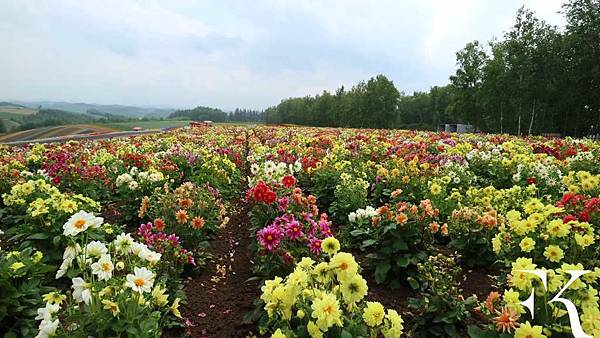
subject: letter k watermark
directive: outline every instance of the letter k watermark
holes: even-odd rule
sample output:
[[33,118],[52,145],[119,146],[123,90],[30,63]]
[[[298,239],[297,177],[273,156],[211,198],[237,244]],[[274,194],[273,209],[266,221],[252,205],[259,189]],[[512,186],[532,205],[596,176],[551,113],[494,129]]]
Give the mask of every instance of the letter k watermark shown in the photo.
[[[577,338],[593,338],[592,336],[588,335],[584,332],[579,319],[579,315],[576,307],[570,300],[561,297],[564,291],[580,277],[590,272],[589,270],[565,270],[571,277],[567,284],[547,303],[559,302],[565,305],[569,317],[571,329],[574,337]],[[534,319],[535,305],[535,288],[532,288],[532,292],[528,299],[520,303],[530,311],[532,319]],[[545,290],[547,290],[547,274],[545,270],[516,270],[519,272],[529,273],[535,275],[541,280]]]

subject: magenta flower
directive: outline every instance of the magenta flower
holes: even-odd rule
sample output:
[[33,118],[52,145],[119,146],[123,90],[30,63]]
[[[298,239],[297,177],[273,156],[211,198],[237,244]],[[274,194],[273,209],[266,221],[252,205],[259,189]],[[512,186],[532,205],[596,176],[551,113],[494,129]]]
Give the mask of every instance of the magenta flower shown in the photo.
[[313,219],[309,218],[308,221],[310,225],[310,227],[308,231],[308,236],[310,237],[314,237],[316,233],[319,228],[318,224]]
[[278,207],[279,211],[284,212],[285,212],[289,203],[289,201],[288,197],[283,197],[278,200]]
[[321,253],[321,240],[315,237],[310,237],[308,247],[309,245],[309,249],[312,253],[319,254]]
[[330,222],[328,222],[324,220],[320,220],[319,222],[319,226],[322,234],[323,234],[327,237],[331,237],[332,235],[332,233],[330,227]]
[[138,234],[143,237],[147,238],[151,236],[152,235],[153,225],[150,221],[149,223],[145,224],[141,224],[138,230]]
[[167,237],[167,240],[174,246],[180,245],[179,237],[172,234]]
[[257,232],[257,239],[260,245],[268,250],[272,252],[277,248],[281,240],[282,232],[280,228],[276,225],[271,225],[264,228]]
[[286,236],[292,240],[296,240],[302,237],[303,235],[302,226],[298,221],[294,219],[287,224],[285,232]]

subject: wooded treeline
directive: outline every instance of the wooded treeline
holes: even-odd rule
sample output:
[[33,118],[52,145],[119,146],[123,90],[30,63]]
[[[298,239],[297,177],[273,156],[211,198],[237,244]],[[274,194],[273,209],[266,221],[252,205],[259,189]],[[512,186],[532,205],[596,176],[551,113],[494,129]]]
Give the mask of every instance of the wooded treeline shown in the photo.
[[263,111],[236,108],[233,112],[229,113],[225,112],[220,109],[202,106],[199,106],[193,109],[178,110],[169,115],[169,119],[188,119],[198,121],[205,121],[207,120],[215,122],[260,122],[264,121]]
[[320,95],[285,99],[278,105],[265,110],[266,123],[285,123],[320,126],[433,129],[440,123],[468,123],[483,131],[522,134],[560,133],[564,135],[582,136],[600,133],[600,0],[567,0],[561,9],[566,21],[565,27],[559,28],[540,20],[528,9],[522,8],[517,12],[515,24],[498,39],[493,39],[485,44],[475,41],[469,43],[457,53],[457,69],[446,86],[432,87],[429,92],[416,92],[408,96],[397,89],[391,81],[381,74],[348,89],[341,87],[333,93],[325,91]]

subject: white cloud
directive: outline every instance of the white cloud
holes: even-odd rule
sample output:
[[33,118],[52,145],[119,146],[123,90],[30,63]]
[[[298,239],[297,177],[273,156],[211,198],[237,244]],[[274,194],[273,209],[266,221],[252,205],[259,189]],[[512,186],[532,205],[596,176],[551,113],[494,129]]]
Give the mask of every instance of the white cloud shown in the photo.
[[517,9],[523,4],[535,10],[540,17],[554,24],[562,24],[562,17],[556,13],[560,8],[561,0],[514,0],[501,2],[466,0],[392,1],[333,0],[329,1],[207,1],[197,2],[186,0],[162,1],[111,0],[105,1],[62,1],[8,0],[0,3],[0,40],[4,44],[0,57],[0,72],[5,80],[0,83],[1,99],[42,99],[173,106],[210,105],[231,109],[237,106],[264,108],[286,97],[317,93],[325,89],[333,90],[343,84],[347,87],[380,72],[392,78],[398,87],[408,92],[446,83],[448,77],[454,70],[454,53],[468,42],[476,39],[486,41],[508,29],[512,23]]

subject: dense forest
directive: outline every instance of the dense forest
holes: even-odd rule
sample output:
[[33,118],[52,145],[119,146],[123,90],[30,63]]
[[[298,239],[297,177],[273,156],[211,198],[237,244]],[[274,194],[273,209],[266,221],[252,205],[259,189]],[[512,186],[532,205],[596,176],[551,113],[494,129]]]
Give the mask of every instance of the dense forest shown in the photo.
[[244,109],[236,108],[233,112],[229,114],[229,120],[233,122],[264,122],[264,112],[258,110]]
[[568,0],[563,6],[562,12],[566,20],[565,28],[559,28],[539,19],[528,9],[522,8],[517,12],[514,25],[499,38],[485,43],[473,41],[456,53],[457,69],[445,86],[433,87],[427,92],[416,92],[409,96],[397,89],[391,81],[381,74],[348,89],[341,87],[333,93],[326,91],[319,95],[285,99],[279,105],[266,109],[265,116],[267,123],[285,123],[320,126],[433,129],[440,123],[468,123],[483,131],[522,134],[559,133],[563,135],[583,136],[600,133],[600,0]]
[[224,122],[228,120],[227,113],[217,108],[206,107],[202,106],[199,106],[193,109],[178,110],[170,114],[168,118],[173,119],[188,119],[195,120],[199,121],[208,120],[216,122]]

